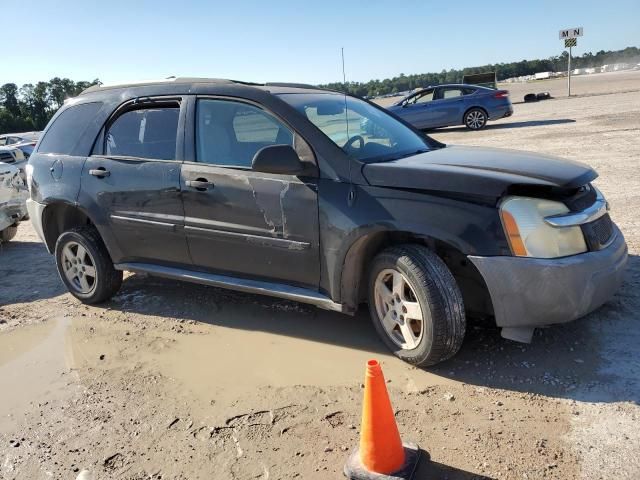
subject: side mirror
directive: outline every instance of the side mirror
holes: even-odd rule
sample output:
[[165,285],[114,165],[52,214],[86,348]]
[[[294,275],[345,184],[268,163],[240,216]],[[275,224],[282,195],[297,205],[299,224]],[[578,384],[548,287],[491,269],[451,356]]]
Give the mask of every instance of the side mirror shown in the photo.
[[289,145],[272,145],[261,148],[254,156],[252,162],[252,170],[265,173],[286,174],[294,175],[303,172],[303,165],[295,150]]

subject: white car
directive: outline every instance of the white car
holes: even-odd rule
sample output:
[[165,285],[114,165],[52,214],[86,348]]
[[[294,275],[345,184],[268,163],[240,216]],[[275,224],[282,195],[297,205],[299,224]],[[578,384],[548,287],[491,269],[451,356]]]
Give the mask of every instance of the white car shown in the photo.
[[28,191],[22,174],[18,167],[11,164],[0,162],[0,243],[7,242],[14,238],[17,232],[17,228],[20,221],[27,218],[26,200],[28,197]]
[[35,148],[41,132],[33,131],[35,132],[28,132],[13,134],[8,134],[0,135],[0,146],[11,146],[20,149],[27,160]]

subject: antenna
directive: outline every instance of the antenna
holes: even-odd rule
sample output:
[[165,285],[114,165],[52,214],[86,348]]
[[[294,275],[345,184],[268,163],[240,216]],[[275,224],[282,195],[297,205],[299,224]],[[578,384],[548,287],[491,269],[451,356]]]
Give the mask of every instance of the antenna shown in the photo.
[[[347,143],[350,139],[349,130],[349,123],[347,105],[347,88],[345,68],[344,51],[344,47],[341,47],[342,71],[343,75],[344,97],[344,107],[345,115],[346,131]],[[348,172],[350,188],[348,194],[348,205],[351,206],[355,199],[355,189],[353,188],[352,177],[352,163],[353,161],[350,155],[348,155]]]

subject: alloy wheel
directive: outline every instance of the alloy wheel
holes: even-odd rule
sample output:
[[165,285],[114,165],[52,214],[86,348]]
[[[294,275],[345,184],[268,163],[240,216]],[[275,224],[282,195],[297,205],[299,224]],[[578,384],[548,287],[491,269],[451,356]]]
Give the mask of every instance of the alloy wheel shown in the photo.
[[405,350],[411,350],[417,347],[420,343],[424,334],[424,325],[423,312],[411,283],[401,272],[393,269],[383,269],[375,279],[374,289],[375,305],[378,318],[386,333],[397,346]]
[[474,129],[478,129],[483,127],[486,121],[485,115],[481,110],[475,110],[470,112],[467,116],[466,120],[466,124],[469,128]]
[[88,294],[95,288],[97,281],[95,263],[93,258],[86,248],[77,242],[68,242],[63,248],[61,256],[61,262],[64,274],[68,281],[75,290],[82,294]]

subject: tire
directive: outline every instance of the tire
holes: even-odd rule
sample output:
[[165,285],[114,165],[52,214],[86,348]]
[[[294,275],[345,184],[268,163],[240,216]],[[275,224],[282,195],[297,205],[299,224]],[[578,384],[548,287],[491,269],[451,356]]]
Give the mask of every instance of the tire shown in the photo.
[[15,237],[17,233],[18,225],[11,225],[13,226],[6,227],[4,230],[0,231],[0,243],[5,243],[10,241]]
[[481,108],[472,108],[466,112],[464,116],[464,123],[467,128],[471,130],[480,130],[484,128],[487,124],[488,116],[486,112]]
[[96,229],[91,226],[83,226],[66,231],[58,238],[55,248],[55,255],[59,276],[71,294],[86,304],[97,304],[109,299],[118,291],[122,283],[122,272],[115,269],[109,254]]
[[[385,343],[397,357],[411,364],[422,367],[431,366],[451,358],[459,351],[464,338],[466,326],[465,310],[461,293],[453,276],[442,260],[433,252],[424,246],[408,244],[388,248],[374,258],[369,274],[369,306],[372,320],[377,332]],[[397,277],[393,271],[400,274],[407,283],[401,291],[402,298],[391,306],[384,301],[390,291],[395,300],[396,289],[389,289],[388,275],[392,275],[391,282],[394,287]],[[420,335],[416,335],[418,322],[410,317],[418,304],[422,316]],[[407,342],[405,334],[407,326],[415,343]],[[387,290],[380,288],[380,281],[386,286]],[[389,332],[393,321],[397,322]],[[401,316],[402,312],[406,314],[406,319]]]

